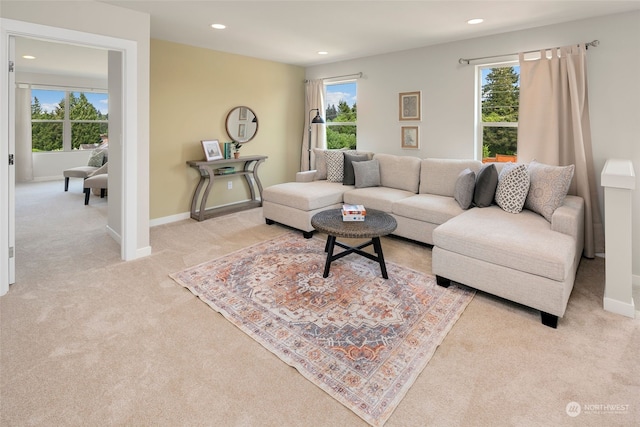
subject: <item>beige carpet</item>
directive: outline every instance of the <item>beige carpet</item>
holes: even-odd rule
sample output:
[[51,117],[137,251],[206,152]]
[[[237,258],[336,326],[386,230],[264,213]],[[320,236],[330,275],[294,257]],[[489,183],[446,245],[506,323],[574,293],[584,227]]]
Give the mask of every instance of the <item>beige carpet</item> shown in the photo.
[[[198,223],[190,220],[153,228],[151,232],[152,256],[128,263],[119,261],[119,248],[105,233],[106,202],[92,197],[90,206],[83,206],[81,184],[72,180],[69,193],[64,193],[62,182],[17,186],[17,282],[0,301],[0,425],[145,426],[367,426],[364,422],[169,278],[168,274],[287,232],[283,226],[265,226],[260,209]],[[633,426],[640,418],[640,321],[602,311],[604,261],[583,259],[566,314],[555,330],[541,325],[538,312],[478,292],[385,426],[560,426]],[[430,248],[388,237],[382,241],[386,259],[430,274]],[[580,403],[582,412],[574,418],[567,415],[566,407],[572,402]]]

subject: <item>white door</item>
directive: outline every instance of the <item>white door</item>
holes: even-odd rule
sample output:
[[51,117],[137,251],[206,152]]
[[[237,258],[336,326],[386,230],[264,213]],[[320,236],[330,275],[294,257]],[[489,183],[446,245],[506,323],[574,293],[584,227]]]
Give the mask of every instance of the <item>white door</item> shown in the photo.
[[8,137],[9,157],[8,198],[8,222],[9,228],[8,233],[9,243],[9,285],[15,283],[15,162],[14,158],[15,148],[15,69],[13,65],[15,62],[15,38],[10,35],[8,52],[10,65],[8,83],[8,97],[9,101],[8,116]]

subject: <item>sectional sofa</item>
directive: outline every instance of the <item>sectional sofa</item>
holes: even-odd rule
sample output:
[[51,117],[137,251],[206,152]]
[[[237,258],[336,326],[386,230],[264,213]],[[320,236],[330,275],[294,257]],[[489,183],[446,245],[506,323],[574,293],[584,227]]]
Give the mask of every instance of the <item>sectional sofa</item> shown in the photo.
[[432,269],[440,286],[448,286],[451,280],[539,310],[543,324],[556,328],[559,317],[564,315],[582,253],[583,241],[584,202],[581,197],[566,195],[574,172],[573,166],[559,167],[532,163],[483,164],[474,160],[440,159],[334,150],[316,150],[316,170],[297,173],[296,182],[281,183],[264,189],[262,196],[264,216],[267,224],[279,223],[301,230],[308,239],[314,230],[310,222],[312,215],[323,210],[341,207],[343,203],[358,204],[389,213],[399,223],[394,235],[432,245]]

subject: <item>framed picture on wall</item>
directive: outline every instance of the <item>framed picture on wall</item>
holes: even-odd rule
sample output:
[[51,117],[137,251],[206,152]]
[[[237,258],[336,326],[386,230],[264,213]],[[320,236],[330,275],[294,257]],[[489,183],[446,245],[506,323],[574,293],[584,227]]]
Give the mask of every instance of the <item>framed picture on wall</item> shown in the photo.
[[402,126],[401,129],[401,148],[406,149],[419,149],[419,130],[418,126]]
[[203,149],[205,153],[206,161],[210,161],[219,159],[223,159],[223,155],[221,150],[220,145],[218,140],[203,140],[202,143]]
[[421,121],[421,94],[420,90],[415,92],[407,92],[399,94],[399,120],[404,121]]

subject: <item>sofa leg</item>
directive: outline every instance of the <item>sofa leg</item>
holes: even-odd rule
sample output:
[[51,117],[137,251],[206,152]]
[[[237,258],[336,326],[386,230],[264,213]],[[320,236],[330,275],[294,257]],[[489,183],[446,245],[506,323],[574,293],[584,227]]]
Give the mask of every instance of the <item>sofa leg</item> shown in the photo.
[[100,189],[100,197],[103,198],[105,197],[106,193],[106,189]]
[[437,285],[441,286],[442,287],[447,288],[450,286],[451,282],[450,280],[441,276],[436,275],[436,279]]
[[558,316],[552,315],[548,313],[544,312],[541,311],[541,320],[543,325],[556,329],[557,327],[558,320]]
[[303,231],[303,237],[306,239],[310,239],[312,237],[313,233],[313,231]]
[[276,222],[270,219],[266,218],[265,218],[265,221],[267,225],[272,225]]
[[84,191],[85,196],[84,205],[88,205],[89,201],[90,193],[90,188],[84,188],[83,193]]
[[68,191],[69,181],[69,177],[65,177],[65,184],[64,191],[66,192]]

